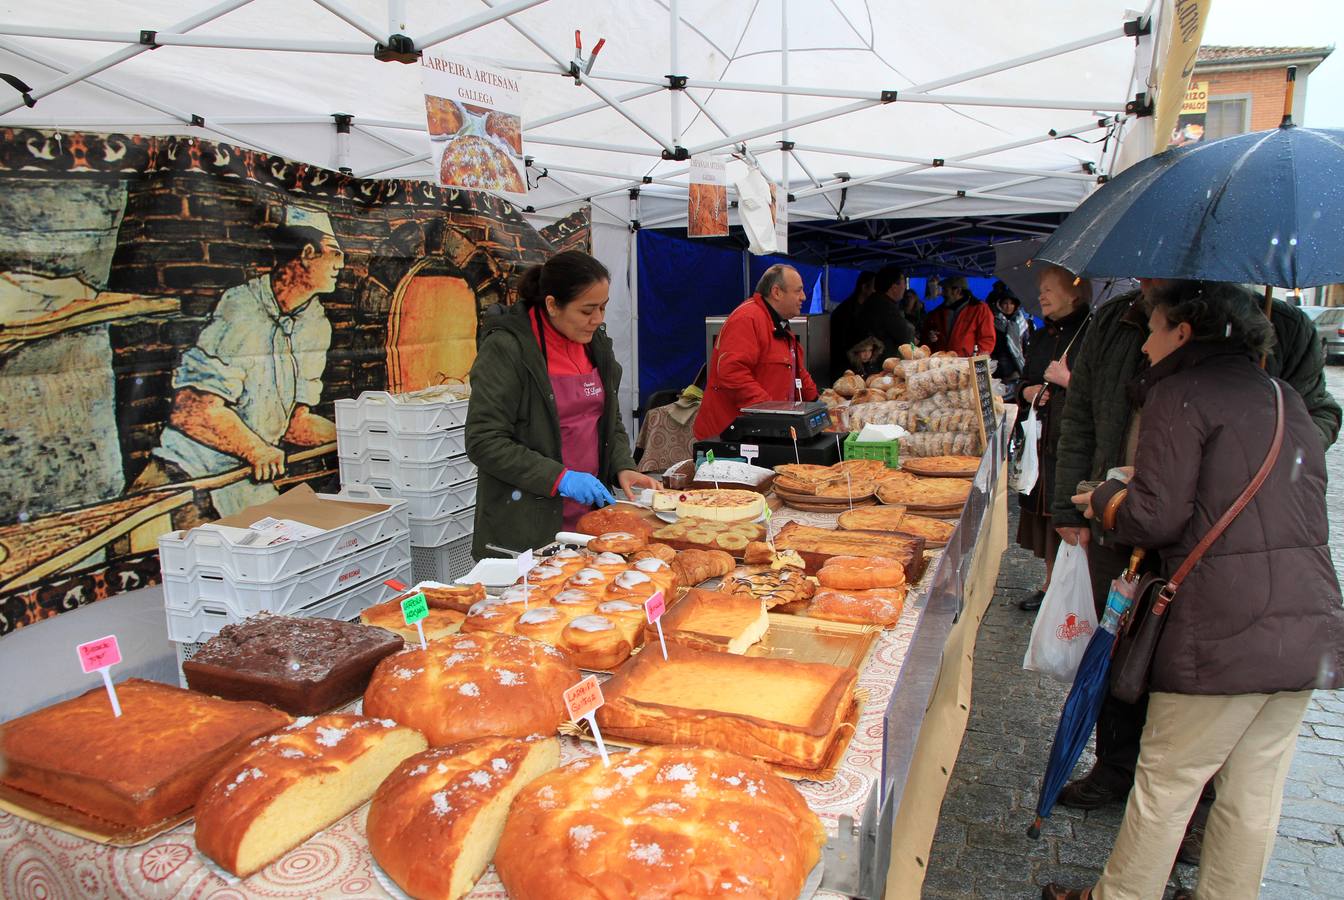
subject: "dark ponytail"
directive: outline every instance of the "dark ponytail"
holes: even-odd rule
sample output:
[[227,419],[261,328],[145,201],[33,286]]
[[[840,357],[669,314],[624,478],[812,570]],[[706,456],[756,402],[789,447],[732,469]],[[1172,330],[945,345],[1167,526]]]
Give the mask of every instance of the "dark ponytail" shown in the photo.
[[610,281],[610,274],[606,267],[594,257],[580,251],[565,251],[555,255],[544,264],[529,267],[519,276],[516,287],[519,298],[529,309],[541,306],[548,295],[553,296],[560,307],[566,306],[591,285],[600,281]]

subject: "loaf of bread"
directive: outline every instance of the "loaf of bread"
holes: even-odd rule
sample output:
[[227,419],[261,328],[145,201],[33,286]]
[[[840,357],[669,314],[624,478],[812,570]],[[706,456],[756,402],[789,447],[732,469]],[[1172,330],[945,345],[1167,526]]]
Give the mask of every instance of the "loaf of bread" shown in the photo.
[[472,605],[485,597],[484,584],[474,583],[469,585],[441,585],[420,588],[430,609],[444,609],[465,613]]
[[421,731],[432,746],[443,746],[483,736],[520,736],[553,733],[566,718],[562,692],[580,680],[578,671],[561,652],[548,645],[508,635],[479,632],[436,641],[425,650],[414,647],[386,659],[377,667],[364,697],[364,713],[372,717],[387,718]]
[[775,546],[781,550],[797,550],[805,560],[809,571],[816,571],[832,556],[880,556],[895,560],[904,568],[907,583],[916,583],[924,571],[924,542],[922,538],[875,532],[860,532],[825,529],[792,521],[786,524],[774,538]]
[[831,665],[770,658],[753,658],[669,644],[667,661],[658,653],[640,653],[603,686],[605,703],[595,714],[604,736],[654,744],[683,744],[721,749],[776,763],[806,769],[819,769],[852,705],[856,670]]
[[470,892],[495,854],[510,805],[520,790],[559,764],[558,738],[536,736],[522,739],[488,737],[423,752],[404,761],[378,788],[370,805],[366,829],[371,853],[386,874],[411,897],[455,900]]
[[615,504],[586,513],[577,520],[576,528],[579,533],[596,536],[611,532],[623,532],[639,534],[647,538],[654,529],[654,525],[647,521],[638,509],[629,505]]
[[379,784],[406,758],[426,749],[426,739],[417,731],[391,722],[354,715],[328,715],[301,721],[253,743],[221,768],[202,792],[195,814],[195,840],[198,849],[226,870],[246,878],[370,800]]
[[[382,628],[397,634],[409,643],[419,643],[419,633],[414,625],[406,625],[399,599],[394,599],[367,608],[360,613],[360,624]],[[420,623],[427,641],[449,636],[460,630],[467,613],[448,608],[437,608],[431,607],[426,617]]]
[[403,648],[403,637],[381,628],[329,619],[280,616],[263,612],[226,627],[204,644],[182,667],[189,688],[228,699],[257,700],[296,715],[311,715],[331,710],[359,696],[379,661]]
[[688,549],[678,553],[671,565],[679,585],[688,587],[700,584],[709,579],[725,576],[734,569],[736,564],[732,556],[725,551]]
[[613,757],[610,768],[593,758],[582,758],[538,778],[520,793],[512,805],[494,861],[508,895],[515,900],[554,898],[686,898],[728,895],[796,900],[826,841],[825,828],[794,787],[758,762],[719,751],[690,747],[654,747]]
[[903,586],[898,589],[880,589],[843,591],[827,589],[819,590],[806,610],[809,617],[859,624],[879,625],[883,627],[890,627],[898,622],[902,612],[906,590]]
[[283,713],[259,703],[226,701],[150,681],[131,678],[116,685],[123,715],[115,718],[103,687],[0,724],[0,747],[3,751],[0,784],[72,811],[75,817],[89,817],[122,829],[153,825],[194,807],[204,785],[218,768],[253,739],[287,725],[292,719]]
[[904,590],[906,586],[904,567],[897,561],[883,557],[834,556],[830,558],[816,575],[822,587],[838,590],[870,590],[879,588]]

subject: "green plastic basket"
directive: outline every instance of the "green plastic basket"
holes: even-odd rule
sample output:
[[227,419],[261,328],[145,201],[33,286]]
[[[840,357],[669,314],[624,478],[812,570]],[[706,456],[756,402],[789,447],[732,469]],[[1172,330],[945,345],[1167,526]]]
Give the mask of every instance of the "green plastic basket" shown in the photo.
[[899,468],[900,462],[900,441],[858,442],[856,433],[849,433],[844,442],[844,459],[870,459],[881,460],[889,468]]

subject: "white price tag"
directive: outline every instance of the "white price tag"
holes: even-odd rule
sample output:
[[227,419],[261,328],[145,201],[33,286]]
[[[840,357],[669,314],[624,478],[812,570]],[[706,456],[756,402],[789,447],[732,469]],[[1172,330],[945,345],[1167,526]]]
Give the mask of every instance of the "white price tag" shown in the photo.
[[517,570],[519,577],[526,577],[527,573],[534,567],[534,559],[533,550],[529,549],[517,555]]
[[740,453],[747,462],[750,463],[759,456],[759,446],[754,444],[740,444]]

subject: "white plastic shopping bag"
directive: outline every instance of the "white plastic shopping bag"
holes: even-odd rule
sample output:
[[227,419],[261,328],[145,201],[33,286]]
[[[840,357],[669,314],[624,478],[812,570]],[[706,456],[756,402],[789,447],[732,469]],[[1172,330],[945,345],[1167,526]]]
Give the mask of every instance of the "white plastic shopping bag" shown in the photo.
[[1083,547],[1061,542],[1056,559],[1050,584],[1036,618],[1028,648],[1023,661],[1023,668],[1048,674],[1063,682],[1072,682],[1087,646],[1097,627],[1086,552]]
[[1010,463],[1009,488],[1017,493],[1030,494],[1038,479],[1039,469],[1038,446],[1041,424],[1037,416],[1036,408],[1033,403],[1026,418],[1020,425],[1022,438]]

